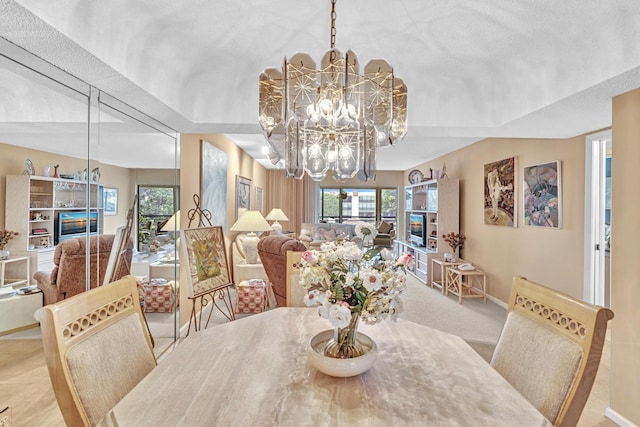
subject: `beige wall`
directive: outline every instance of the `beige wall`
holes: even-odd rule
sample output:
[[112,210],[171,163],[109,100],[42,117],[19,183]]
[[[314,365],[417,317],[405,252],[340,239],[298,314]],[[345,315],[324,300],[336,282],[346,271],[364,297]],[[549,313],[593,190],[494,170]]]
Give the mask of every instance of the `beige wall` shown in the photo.
[[[416,167],[428,176],[429,167],[440,170],[445,163],[448,177],[460,179],[460,231],[468,237],[460,255],[487,273],[487,287],[489,294],[504,302],[508,301],[513,276],[521,275],[579,298],[583,298],[584,187],[585,137],[581,136],[564,140],[552,139],[508,139],[492,138],[481,141]],[[522,167],[554,160],[561,160],[563,225],[561,229],[548,229],[523,226],[522,221]],[[518,164],[517,190],[518,228],[485,225],[483,216],[484,180],[484,164],[507,158],[516,156]],[[409,183],[406,171],[403,183]]]
[[640,299],[640,285],[637,272],[638,258],[638,242],[640,238],[640,228],[638,217],[640,210],[640,200],[637,196],[637,184],[640,180],[640,170],[638,163],[640,156],[640,89],[613,98],[612,207],[611,274],[611,307],[615,314],[612,324],[612,352],[611,357],[610,408],[636,425],[640,425],[640,327],[640,311],[637,306]]
[[[224,135],[214,134],[181,134],[180,139],[180,181],[181,185],[180,196],[181,212],[186,212],[194,207],[193,194],[200,194],[200,150],[201,140],[205,140],[228,154],[227,178],[227,228],[224,232],[227,243],[227,259],[230,259],[230,243],[239,234],[228,230],[235,223],[235,202],[236,174],[252,180],[251,201],[252,208],[255,201],[255,186],[263,188],[263,198],[267,201],[267,170],[244,151],[234,144],[232,140]],[[186,290],[180,293],[181,314],[180,319],[181,326],[189,322],[189,313],[192,305],[188,298]],[[182,283],[187,283],[187,272],[185,263],[181,263],[181,270],[180,275]],[[187,215],[181,214],[181,228],[186,228],[188,224]]]

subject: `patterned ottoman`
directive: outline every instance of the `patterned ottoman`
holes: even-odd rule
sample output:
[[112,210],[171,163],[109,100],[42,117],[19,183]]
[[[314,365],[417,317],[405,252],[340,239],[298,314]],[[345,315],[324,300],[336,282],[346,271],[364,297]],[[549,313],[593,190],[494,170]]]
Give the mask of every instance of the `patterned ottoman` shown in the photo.
[[237,299],[235,312],[244,314],[249,313],[259,313],[265,311],[268,303],[267,290],[267,285],[262,279],[252,279],[248,281],[242,281],[236,285],[236,289]]
[[144,311],[148,313],[152,312],[159,313],[173,313],[174,307],[174,301],[177,296],[179,296],[179,286],[176,286],[175,281],[167,281],[163,279],[151,279],[149,283],[145,283],[142,285],[144,289]]

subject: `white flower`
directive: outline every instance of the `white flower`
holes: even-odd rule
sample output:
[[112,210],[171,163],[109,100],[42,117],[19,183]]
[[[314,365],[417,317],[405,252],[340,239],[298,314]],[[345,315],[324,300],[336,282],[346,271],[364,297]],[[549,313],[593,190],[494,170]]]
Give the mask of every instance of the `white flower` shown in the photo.
[[378,290],[382,287],[383,283],[382,282],[382,278],[380,274],[377,270],[373,269],[364,269],[360,271],[360,275],[362,279],[363,285],[369,292],[373,292]]
[[385,261],[389,261],[393,260],[394,256],[392,251],[387,248],[383,248],[380,252],[380,254],[381,258]]
[[366,238],[364,237],[369,235],[372,239],[373,238],[378,234],[377,229],[371,224],[363,222],[359,222],[355,224],[355,231],[356,235],[362,239]]
[[334,327],[340,328],[344,328],[348,326],[351,320],[351,312],[350,308],[346,305],[342,304],[333,304],[329,309],[329,313],[328,318],[331,323]]
[[329,319],[330,310],[332,306],[331,302],[325,301],[318,309],[319,314],[322,318]]
[[323,293],[322,293],[318,290],[313,290],[304,295],[304,296],[303,300],[306,306],[310,306],[308,307],[314,306],[319,304],[323,304],[323,301],[320,300],[323,299],[326,301],[326,298],[320,296],[325,294]]

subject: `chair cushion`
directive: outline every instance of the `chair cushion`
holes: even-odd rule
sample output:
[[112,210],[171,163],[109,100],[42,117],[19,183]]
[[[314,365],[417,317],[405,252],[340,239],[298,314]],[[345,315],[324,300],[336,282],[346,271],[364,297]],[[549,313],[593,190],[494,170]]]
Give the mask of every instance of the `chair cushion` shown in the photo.
[[388,234],[393,228],[393,225],[384,221],[382,221],[378,227],[377,229],[378,233],[384,234]]
[[137,313],[132,313],[123,319],[98,332],[89,339],[80,342],[68,350],[65,356],[72,382],[85,409],[91,425],[97,424],[116,403],[120,400],[155,367],[155,361],[144,335],[140,319]]
[[491,362],[493,367],[552,423],[554,423],[575,377],[582,358],[582,351],[579,345],[574,343],[543,326],[515,312],[510,312],[508,316]]

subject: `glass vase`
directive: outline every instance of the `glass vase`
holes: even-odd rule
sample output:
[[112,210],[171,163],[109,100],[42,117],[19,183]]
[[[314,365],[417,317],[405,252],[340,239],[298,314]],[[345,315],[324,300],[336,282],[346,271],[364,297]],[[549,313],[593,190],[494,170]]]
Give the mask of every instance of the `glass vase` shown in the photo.
[[0,260],[6,260],[9,258],[10,254],[9,250],[2,248],[4,249],[0,249]]
[[324,349],[324,355],[328,357],[344,359],[362,356],[366,351],[357,338],[357,328],[359,320],[359,313],[352,313],[350,323],[344,328],[334,328],[333,338],[328,341]]

